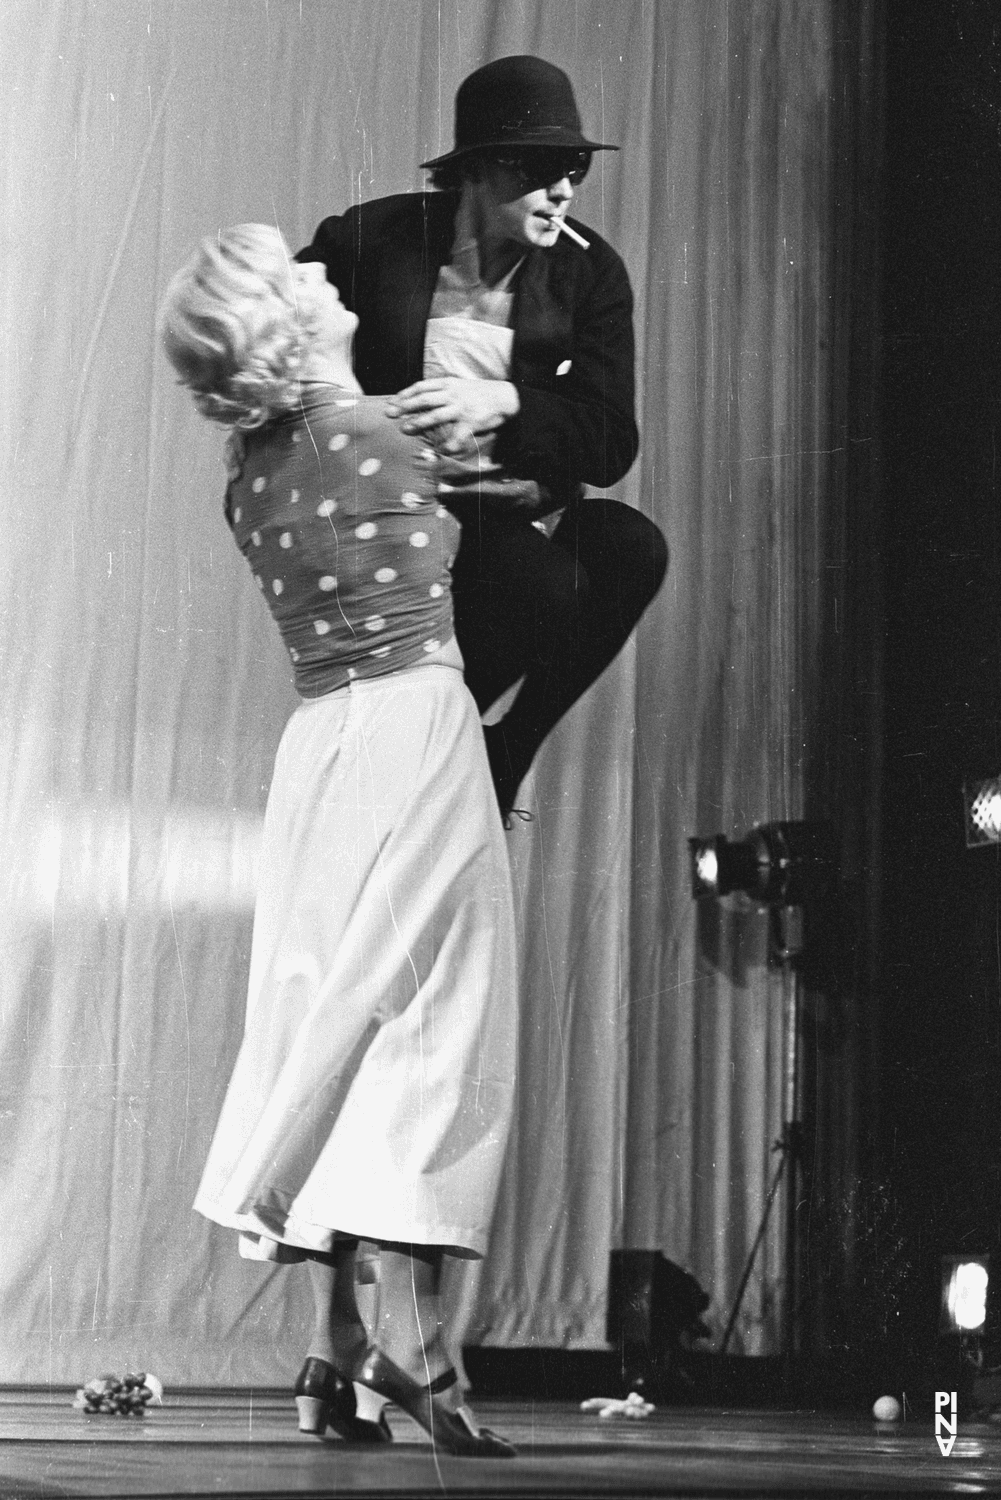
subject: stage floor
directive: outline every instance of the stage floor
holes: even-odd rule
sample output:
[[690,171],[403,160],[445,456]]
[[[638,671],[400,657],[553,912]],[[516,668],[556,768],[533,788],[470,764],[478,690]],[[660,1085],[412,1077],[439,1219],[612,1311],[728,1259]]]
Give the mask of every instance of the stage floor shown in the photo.
[[29,1394],[0,1392],[0,1500],[71,1496],[143,1497],[147,1496],[364,1497],[425,1496],[605,1496],[742,1497],[1001,1493],[1001,1427],[991,1423],[963,1428],[948,1459],[938,1452],[931,1418],[885,1428],[863,1419],[822,1413],[664,1408],[642,1421],[604,1421],[568,1404],[489,1403],[479,1408],[482,1419],[520,1446],[516,1460],[484,1461],[435,1456],[425,1435],[403,1413],[390,1412],[395,1444],[372,1452],[298,1435],[292,1399],[271,1394],[171,1394],[142,1420],[90,1415],[71,1409],[68,1393]]

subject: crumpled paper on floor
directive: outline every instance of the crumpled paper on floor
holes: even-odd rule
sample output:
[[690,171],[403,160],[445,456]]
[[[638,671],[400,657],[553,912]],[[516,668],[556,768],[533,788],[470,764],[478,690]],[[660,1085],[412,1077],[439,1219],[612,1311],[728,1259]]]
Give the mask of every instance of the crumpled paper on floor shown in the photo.
[[611,1418],[620,1417],[628,1419],[643,1419],[650,1415],[655,1409],[652,1403],[645,1401],[636,1391],[631,1391],[625,1399],[600,1396],[589,1398],[581,1403],[581,1410],[595,1413],[601,1418]]

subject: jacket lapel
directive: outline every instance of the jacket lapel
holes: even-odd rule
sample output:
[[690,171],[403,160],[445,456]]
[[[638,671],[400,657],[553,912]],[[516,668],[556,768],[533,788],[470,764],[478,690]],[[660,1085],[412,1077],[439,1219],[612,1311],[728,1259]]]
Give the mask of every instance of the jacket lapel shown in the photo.
[[[415,235],[413,221],[399,225],[392,235],[383,260],[377,297],[385,349],[393,350],[390,360],[399,375],[398,383],[390,386],[393,391],[423,378],[423,365],[425,329],[440,269],[449,259],[453,240],[456,202],[452,194],[437,193],[424,196],[421,231]],[[379,359],[379,351],[373,350],[374,358]]]
[[557,246],[547,250],[535,249],[530,251],[516,281],[512,320],[514,332],[512,355],[512,374],[515,379],[527,379],[528,383],[549,389],[555,379],[556,366],[571,352],[572,320],[569,313],[569,269]]

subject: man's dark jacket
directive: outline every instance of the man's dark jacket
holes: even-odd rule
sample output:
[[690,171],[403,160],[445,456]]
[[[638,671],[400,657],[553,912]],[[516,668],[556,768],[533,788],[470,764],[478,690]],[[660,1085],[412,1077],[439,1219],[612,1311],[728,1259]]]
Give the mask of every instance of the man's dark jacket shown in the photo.
[[[553,248],[529,250],[514,280],[512,377],[522,408],[497,433],[493,455],[510,474],[544,484],[559,505],[576,495],[582,483],[604,488],[624,476],[635,458],[639,440],[634,415],[634,350],[631,288],[621,257],[589,227],[569,220],[591,243],[586,251],[561,234]],[[320,224],[311,245],[297,256],[302,261],[322,261],[344,304],[360,316],[355,345],[355,372],[365,392],[391,394],[423,378],[424,333],[439,270],[450,259],[458,195],[450,192],[396,195],[359,205]]]

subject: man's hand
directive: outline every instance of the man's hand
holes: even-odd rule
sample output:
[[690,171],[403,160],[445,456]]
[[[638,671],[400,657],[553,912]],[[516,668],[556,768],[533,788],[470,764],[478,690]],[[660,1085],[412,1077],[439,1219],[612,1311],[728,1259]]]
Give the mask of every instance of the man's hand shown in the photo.
[[385,408],[387,415],[402,418],[401,430],[409,434],[423,433],[440,444],[442,451],[449,453],[463,452],[473,446],[477,435],[494,431],[520,410],[520,403],[516,388],[511,382],[472,378],[437,377],[416,382],[389,399]]

